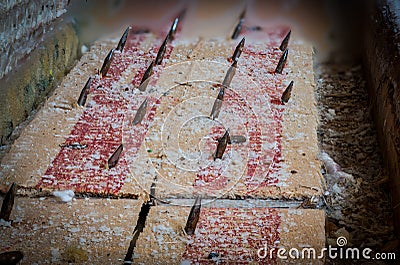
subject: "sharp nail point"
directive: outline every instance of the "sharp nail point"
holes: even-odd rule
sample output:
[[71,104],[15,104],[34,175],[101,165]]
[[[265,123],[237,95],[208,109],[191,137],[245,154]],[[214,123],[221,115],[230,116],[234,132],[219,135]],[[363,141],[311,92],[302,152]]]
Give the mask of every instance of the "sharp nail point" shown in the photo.
[[234,52],[232,56],[232,58],[233,62],[237,62],[242,53],[245,42],[245,37],[242,38],[242,39],[236,47]]
[[100,71],[101,77],[105,77],[111,65],[111,64],[113,57],[114,49],[111,49],[107,56],[106,57],[104,61]]
[[187,235],[191,235],[194,234],[196,227],[200,217],[201,207],[201,196],[197,196],[199,197],[196,197],[194,204],[192,207],[188,217],[186,225],[184,229]]
[[78,105],[83,107],[85,105],[87,98],[88,93],[90,86],[92,78],[90,76],[89,78],[85,85],[81,91],[80,95],[77,102]]
[[148,98],[146,98],[140,106],[137,111],[133,121],[132,124],[132,125],[136,125],[140,123],[142,123],[141,122],[146,114],[148,101]]
[[116,50],[122,52],[126,43],[129,32],[131,28],[132,27],[127,27],[122,36],[121,37],[121,38],[117,46]]
[[167,34],[167,35],[159,49],[159,50],[156,57],[155,62],[156,65],[160,65],[162,62],[164,55],[166,51],[167,45],[170,38],[170,34]]
[[242,12],[239,17],[239,21],[235,28],[233,33],[231,37],[231,39],[237,39],[237,38],[239,35],[241,31],[243,25],[244,19],[246,12],[246,7]]
[[289,31],[285,37],[284,38],[279,48],[281,51],[285,51],[287,49],[290,38],[291,32],[291,30],[289,30]]
[[286,49],[280,58],[280,59],[277,66],[275,70],[275,73],[277,73],[281,74],[286,63],[287,58],[288,54],[288,49]]
[[239,17],[240,19],[244,19],[246,12],[246,6],[241,13]]
[[237,39],[237,38],[239,35],[241,31],[243,21],[241,19],[236,26],[232,35],[231,39]]
[[288,102],[291,96],[291,92],[293,87],[294,81],[291,81],[289,85],[287,87],[283,93],[281,98],[281,102],[284,104]]
[[171,26],[169,33],[170,39],[173,40],[175,39],[175,36],[177,28],[179,21],[179,17],[175,18],[172,25]]
[[2,219],[6,221],[8,221],[10,220],[10,216],[13,208],[17,187],[16,183],[14,181],[10,187],[3,201],[0,213],[0,219]]
[[123,144],[120,144],[118,148],[116,150],[111,156],[108,160],[107,164],[109,169],[115,167],[118,162],[118,161],[123,150]]
[[214,160],[218,158],[218,159],[222,159],[222,157],[226,149],[228,142],[230,142],[230,140],[229,129],[227,129],[224,134],[218,141],[217,149],[215,155]]
[[[143,75],[143,76],[140,83],[139,90],[144,91],[145,91],[148,83],[144,83],[150,78],[153,73],[154,61],[152,61],[148,67]],[[146,85],[143,85],[144,84]]]

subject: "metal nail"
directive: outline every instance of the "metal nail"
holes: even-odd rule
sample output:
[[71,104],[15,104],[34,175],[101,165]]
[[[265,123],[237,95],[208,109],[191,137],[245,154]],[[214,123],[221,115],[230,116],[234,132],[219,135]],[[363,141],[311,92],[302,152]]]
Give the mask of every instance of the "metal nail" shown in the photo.
[[244,8],[239,17],[239,19],[244,19],[246,12],[246,8]]
[[233,35],[232,33],[231,39],[237,39],[237,38],[239,35],[241,31],[243,25],[245,13],[246,13],[246,9],[244,9],[240,15],[239,17],[239,21],[234,30]]
[[218,118],[222,106],[222,102],[224,97],[225,91],[225,87],[221,87],[218,95],[215,101],[214,102],[212,110],[210,116],[210,118],[214,120],[214,119]]
[[239,58],[243,50],[243,49],[245,42],[245,37],[242,38],[242,39],[236,47],[232,57],[232,60],[236,63]]
[[143,75],[143,76],[140,83],[139,88],[140,91],[145,91],[149,82],[149,79],[153,72],[154,61],[152,61],[150,65],[148,67]]
[[234,61],[233,63],[228,70],[222,83],[223,87],[229,87],[234,76],[236,72],[237,61]]
[[280,58],[280,59],[277,66],[275,70],[275,74],[276,73],[282,74],[283,69],[286,63],[287,58],[288,54],[288,49],[286,49]]
[[155,62],[156,65],[160,65],[162,62],[164,55],[166,51],[167,45],[170,37],[169,33],[164,40],[160,48],[159,49],[159,50],[156,57]]
[[111,65],[113,58],[114,49],[111,49],[107,56],[106,57],[103,63],[102,67],[100,71],[101,77],[105,77]]
[[118,162],[118,161],[123,150],[123,144],[120,144],[120,145],[108,160],[107,164],[109,169],[115,167]]
[[293,87],[294,81],[291,81],[289,85],[287,87],[283,93],[281,98],[281,102],[284,104],[288,102],[291,96],[291,92]]
[[189,215],[184,229],[187,235],[193,235],[195,231],[196,227],[200,217],[201,207],[201,196],[198,196],[195,201],[194,204],[191,209]]
[[90,86],[92,78],[90,76],[85,85],[81,91],[80,95],[77,102],[78,105],[83,107],[85,104],[87,99],[88,93]]
[[16,183],[14,182],[9,189],[3,201],[0,213],[0,219],[2,219],[6,221],[8,221],[10,220],[10,216],[13,208],[17,187]]
[[132,27],[127,27],[120,40],[117,46],[116,50],[122,52],[126,43],[129,32],[131,28]]
[[233,39],[237,39],[238,35],[239,36],[242,26],[243,20],[240,20],[238,24],[236,26],[233,33],[231,38]]
[[174,19],[173,24],[172,23],[168,36],[169,34],[170,39],[173,40],[175,39],[175,35],[177,28],[178,23],[179,21],[179,17],[178,17]]
[[140,123],[143,119],[146,114],[148,101],[148,98],[146,98],[140,106],[137,111],[132,123],[132,125],[136,125]]
[[212,110],[210,116],[211,119],[214,120],[217,118],[218,118],[222,105],[222,100],[216,99],[214,102]]
[[222,159],[222,157],[225,151],[230,138],[229,133],[229,129],[227,129],[224,135],[218,141],[218,143],[214,158],[215,161],[218,157],[218,159]]
[[285,51],[287,49],[290,38],[291,32],[291,30],[289,30],[289,31],[283,40],[279,48],[281,51]]

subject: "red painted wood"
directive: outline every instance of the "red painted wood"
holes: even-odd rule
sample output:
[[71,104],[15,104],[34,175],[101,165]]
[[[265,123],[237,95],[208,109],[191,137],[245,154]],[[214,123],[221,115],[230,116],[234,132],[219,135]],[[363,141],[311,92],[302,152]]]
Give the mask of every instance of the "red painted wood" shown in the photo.
[[281,219],[277,210],[270,208],[202,208],[199,222],[195,232],[189,239],[186,249],[181,260],[188,260],[195,264],[216,264],[208,257],[211,252],[219,254],[220,264],[247,264],[252,261],[261,264],[276,264],[276,255],[274,254],[272,259],[268,257],[264,259],[259,258],[257,254],[258,249],[267,245],[269,250],[279,245],[280,235],[278,228],[280,227]]

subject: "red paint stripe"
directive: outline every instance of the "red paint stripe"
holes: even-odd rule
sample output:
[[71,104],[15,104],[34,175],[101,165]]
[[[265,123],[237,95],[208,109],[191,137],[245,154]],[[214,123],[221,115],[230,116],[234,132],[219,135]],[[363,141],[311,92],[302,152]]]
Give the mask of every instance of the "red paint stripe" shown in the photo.
[[247,264],[252,261],[261,264],[276,264],[276,255],[274,254],[272,259],[268,257],[264,259],[260,259],[257,255],[257,250],[267,245],[268,250],[278,246],[280,238],[279,228],[281,223],[281,219],[277,210],[269,208],[202,208],[200,218],[195,234],[189,237],[188,244],[181,260],[188,260],[195,264],[215,264],[208,257],[211,252],[218,253],[221,263],[218,264]]
[[[281,156],[282,110],[280,100],[283,83],[286,75],[274,74],[274,71],[281,55],[281,51],[277,47],[281,44],[279,43],[289,29],[285,27],[279,27],[274,29],[268,29],[265,33],[268,37],[268,41],[266,45],[266,49],[261,51],[253,45],[246,45],[242,56],[239,61],[239,69],[245,69],[254,82],[259,84],[266,97],[270,101],[271,117],[266,118],[254,112],[248,102],[253,103],[258,91],[252,91],[251,88],[240,88],[235,92],[229,89],[226,90],[226,94],[222,110],[241,117],[245,120],[244,125],[248,133],[249,143],[247,152],[250,154],[247,161],[247,170],[243,177],[243,181],[247,188],[249,194],[259,187],[276,185],[280,180],[273,173],[280,169]],[[211,192],[226,189],[229,179],[233,178],[225,173],[228,161],[224,163],[219,163],[211,162],[208,167],[201,169],[197,174],[194,185],[199,192]],[[211,150],[216,150],[217,143],[217,139],[222,136],[226,128],[220,126],[213,129],[209,136],[211,140],[207,142],[207,148]],[[274,139],[275,146],[272,151],[261,147],[270,138]],[[237,145],[234,150],[238,150],[242,145]],[[229,160],[229,155],[222,159]],[[225,154],[229,154],[229,149],[228,147]]]
[[[272,174],[280,168],[279,163],[281,160],[281,152],[282,115],[283,108],[281,106],[280,99],[283,86],[283,82],[286,77],[286,74],[275,74],[274,71],[282,52],[276,48],[268,48],[264,51],[260,52],[250,45],[247,45],[243,52],[242,59],[246,68],[253,66],[252,68],[257,70],[250,74],[254,81],[259,83],[262,88],[269,97],[270,101],[270,106],[273,117],[269,128],[273,128],[273,130],[268,132],[267,137],[273,137],[276,144],[274,150],[267,150],[273,153],[272,164],[258,163],[252,166],[256,168],[256,173],[251,175],[247,174],[250,178],[245,179],[245,183],[248,188],[250,193],[255,189],[259,187],[275,185],[279,182],[277,176]],[[269,161],[270,159],[271,153],[266,153],[259,157],[259,161]],[[251,65],[246,65],[250,62]]]
[[[259,83],[270,99],[270,105],[273,117],[270,128],[275,129],[266,136],[273,137],[276,144],[274,150],[267,150],[272,152],[272,164],[259,163],[257,166],[257,171],[252,178],[245,180],[249,195],[259,187],[272,186],[277,184],[279,180],[275,173],[280,169],[282,141],[282,116],[283,108],[281,107],[280,98],[284,89],[283,84],[287,74],[287,64],[283,74],[275,74],[274,71],[282,53],[278,48],[282,40],[288,31],[288,27],[280,26],[282,27],[267,28],[263,30],[267,37],[267,42],[265,51],[260,51],[251,45],[246,45],[240,62],[243,63],[245,68],[252,67],[247,64],[253,65],[253,70],[251,76],[255,82]],[[269,161],[271,153],[260,156],[259,161]]]

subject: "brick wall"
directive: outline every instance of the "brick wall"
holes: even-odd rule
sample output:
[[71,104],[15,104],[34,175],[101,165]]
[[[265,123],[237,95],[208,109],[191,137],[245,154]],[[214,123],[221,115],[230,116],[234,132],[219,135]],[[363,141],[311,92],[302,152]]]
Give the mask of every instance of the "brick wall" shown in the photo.
[[7,0],[0,2],[0,53],[8,56],[2,56],[0,62],[0,78],[16,67],[18,61],[23,58],[39,45],[42,37],[51,28],[51,22],[64,13],[67,4],[67,0],[57,0],[49,1],[41,0],[37,1],[21,0]]
[[41,103],[63,77],[70,67],[74,64],[78,54],[79,41],[74,26],[70,23],[57,20],[66,10],[68,0],[55,0],[51,1],[39,0],[34,1],[24,0],[6,0],[0,2],[0,54],[2,54],[0,61],[0,146],[10,142],[10,137],[15,128],[30,115],[32,111],[39,107]]
[[400,168],[399,164],[400,158],[400,54],[400,36],[399,32],[400,26],[400,4],[396,3],[396,0],[378,0],[370,9],[371,12],[366,21],[365,50],[364,62],[371,100],[374,108],[374,113],[377,125],[378,135],[383,151],[385,165],[388,169],[391,178],[392,202],[398,235],[400,232]]

